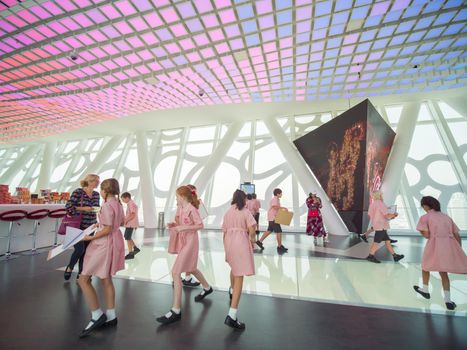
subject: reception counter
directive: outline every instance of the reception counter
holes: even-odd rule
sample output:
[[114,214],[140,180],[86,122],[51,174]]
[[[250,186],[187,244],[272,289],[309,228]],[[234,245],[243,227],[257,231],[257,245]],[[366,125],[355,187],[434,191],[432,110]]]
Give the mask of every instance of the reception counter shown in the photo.
[[[31,220],[26,218],[19,221],[13,222],[13,227],[11,243],[11,253],[30,250],[32,246],[34,220]],[[47,247],[54,245],[56,219],[47,217],[40,220],[40,224],[38,227],[36,237],[36,248]],[[65,208],[65,204],[0,204],[0,213],[12,210],[23,210],[27,212],[31,212],[36,210],[43,209],[53,210]],[[5,254],[7,250],[8,238],[8,232],[10,223],[5,221],[0,221],[0,255]],[[63,238],[59,234],[58,239],[59,244]]]

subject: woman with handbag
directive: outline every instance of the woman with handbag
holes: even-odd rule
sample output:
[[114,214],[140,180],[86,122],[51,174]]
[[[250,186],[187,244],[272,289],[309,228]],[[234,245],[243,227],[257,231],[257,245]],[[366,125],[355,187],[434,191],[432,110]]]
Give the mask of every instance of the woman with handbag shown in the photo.
[[320,209],[322,207],[321,200],[316,194],[310,192],[308,197],[306,200],[306,204],[308,208],[307,222],[307,226],[306,231],[307,235],[312,235],[314,238],[314,244],[317,245],[318,243],[318,238],[323,237],[323,240],[327,235],[324,229],[323,221]]
[[[81,220],[79,228],[83,230],[96,223],[96,208],[100,208],[100,197],[98,192],[93,190],[98,187],[100,180],[98,175],[92,174],[88,174],[80,182],[81,187],[73,191],[69,201],[66,204],[66,208],[70,216],[80,216]],[[77,280],[82,271],[84,256],[88,242],[84,241],[80,241],[74,245],[74,250],[64,273],[64,279],[69,280],[76,263],[79,262],[79,266]]]
[[450,293],[450,282],[448,273],[467,274],[467,257],[461,246],[461,239],[459,233],[459,229],[450,217],[440,211],[440,204],[438,200],[430,196],[426,196],[421,199],[421,206],[427,213],[420,218],[416,228],[427,240],[422,259],[422,287],[417,286],[413,286],[414,290],[426,299],[430,299],[430,295],[428,287],[430,276],[430,272],[439,272],[443,288],[445,305],[447,309],[452,310],[456,309],[456,304],[451,300]]

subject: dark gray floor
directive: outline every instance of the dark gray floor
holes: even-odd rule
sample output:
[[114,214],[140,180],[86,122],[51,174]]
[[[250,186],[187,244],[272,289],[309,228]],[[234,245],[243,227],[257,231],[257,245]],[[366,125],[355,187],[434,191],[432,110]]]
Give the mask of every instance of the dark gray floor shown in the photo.
[[185,289],[181,322],[167,326],[157,326],[153,315],[160,315],[168,311],[172,296],[172,288],[167,285],[122,279],[115,279],[119,324],[116,329],[99,331],[85,339],[78,339],[79,330],[89,321],[89,314],[81,292],[73,277],[71,282],[63,282],[63,275],[57,268],[66,265],[68,256],[61,256],[50,262],[45,261],[45,253],[34,257],[24,256],[14,260],[0,263],[0,350],[27,349],[181,349],[392,349],[467,349],[467,318],[357,307],[248,295],[242,297],[239,314],[240,319],[247,323],[247,330],[242,333],[233,331],[222,324],[229,306],[226,293],[215,292],[203,303],[194,303],[193,298],[199,291],[195,289]]

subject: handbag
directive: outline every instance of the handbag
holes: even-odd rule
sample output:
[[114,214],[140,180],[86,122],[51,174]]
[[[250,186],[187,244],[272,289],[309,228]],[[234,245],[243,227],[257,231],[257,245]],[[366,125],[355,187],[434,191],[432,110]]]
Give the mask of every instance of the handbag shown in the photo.
[[[62,220],[59,227],[57,234],[61,235],[65,235],[66,233],[66,229],[67,227],[71,227],[79,229],[81,224],[82,216],[81,212],[79,215],[75,216],[71,216],[67,214]],[[83,195],[82,193],[80,205],[81,207],[83,203]]]

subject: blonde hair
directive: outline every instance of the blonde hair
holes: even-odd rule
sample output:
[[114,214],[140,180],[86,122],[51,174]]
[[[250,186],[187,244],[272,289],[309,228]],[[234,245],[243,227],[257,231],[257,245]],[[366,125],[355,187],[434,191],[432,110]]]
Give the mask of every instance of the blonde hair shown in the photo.
[[374,191],[373,193],[372,191],[371,198],[374,200],[381,200],[382,198],[383,193],[380,191]]
[[99,179],[99,176],[95,174],[87,174],[80,182],[81,187],[85,187],[89,186],[89,182],[93,181],[94,180]]

